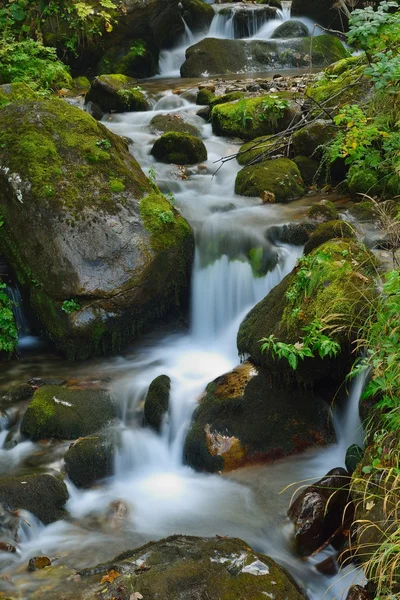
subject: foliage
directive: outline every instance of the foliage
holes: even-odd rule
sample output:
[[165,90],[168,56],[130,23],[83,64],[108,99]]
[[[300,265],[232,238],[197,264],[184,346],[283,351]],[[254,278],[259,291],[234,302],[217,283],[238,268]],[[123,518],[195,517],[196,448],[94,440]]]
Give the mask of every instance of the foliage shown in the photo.
[[159,211],[158,210],[157,215],[160,221],[165,224],[167,223],[171,223],[175,221],[175,217],[173,211],[171,210],[167,210],[165,211]]
[[65,300],[62,305],[61,310],[68,314],[72,314],[74,312],[79,311],[81,307],[79,303],[75,300],[73,299],[69,299],[71,300]]
[[72,81],[67,68],[57,57],[55,49],[46,47],[39,42],[29,39],[18,41],[10,35],[3,35],[0,39],[0,80],[4,83],[23,82],[29,85],[34,89],[42,92],[55,91],[62,87],[71,85]]
[[10,353],[16,349],[18,342],[18,332],[13,312],[13,303],[5,292],[6,286],[4,283],[0,282],[0,352],[4,351]]
[[125,186],[123,182],[119,179],[113,178],[111,178],[109,183],[110,191],[114,193],[119,193],[124,191],[125,190]]
[[283,115],[284,111],[289,105],[288,100],[281,98],[276,95],[269,95],[263,102],[263,109],[265,112],[258,116],[260,120],[270,120],[276,123]]

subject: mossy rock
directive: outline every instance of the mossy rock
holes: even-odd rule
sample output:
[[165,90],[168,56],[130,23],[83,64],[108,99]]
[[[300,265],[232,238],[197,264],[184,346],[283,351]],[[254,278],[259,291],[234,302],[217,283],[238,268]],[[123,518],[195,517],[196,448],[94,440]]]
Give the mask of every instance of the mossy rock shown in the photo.
[[135,78],[141,78],[150,77],[156,74],[157,70],[159,55],[159,50],[156,44],[150,44],[146,39],[136,38],[127,41],[123,43],[108,49],[98,63],[96,69],[96,74],[101,75],[112,73],[116,73]]
[[162,162],[183,165],[193,165],[207,160],[207,151],[203,141],[194,136],[184,133],[170,132],[164,134],[156,140],[152,148],[151,153],[156,159]]
[[[239,539],[226,537],[204,538],[180,535],[175,535],[155,542],[151,542],[140,548],[125,552],[109,563],[96,567],[96,573],[107,574],[112,568],[121,575],[106,586],[98,582],[92,583],[85,578],[86,570],[81,571],[81,582],[76,585],[77,591],[84,586],[85,590],[82,594],[77,593],[76,600],[97,597],[101,592],[103,600],[111,600],[121,594],[118,590],[123,589],[126,599],[135,593],[142,595],[144,599],[153,599],[194,600],[194,598],[206,598],[224,600],[239,598],[250,600],[260,600],[264,594],[273,595],[276,600],[305,600],[305,595],[287,572],[270,558],[249,548],[248,544]],[[146,556],[146,568],[138,572],[137,562]],[[88,569],[88,575],[93,571]]]
[[315,231],[311,234],[309,239],[306,243],[304,249],[304,254],[306,255],[311,253],[312,251],[330,240],[337,239],[356,239],[356,234],[354,228],[347,222],[340,220],[330,220],[319,225]]
[[[0,160],[4,170],[0,172],[0,202],[4,224],[0,230],[0,251],[16,274],[19,282],[29,296],[30,303],[48,335],[58,347],[72,358],[84,358],[92,354],[117,350],[170,310],[179,310],[186,298],[194,246],[193,233],[189,225],[144,174],[129,151],[127,141],[112,133],[85,112],[59,99],[10,104],[0,111]],[[65,302],[72,303],[76,310],[65,312]]]
[[283,387],[271,378],[271,374],[265,368],[258,368],[249,362],[245,362],[230,372],[219,377],[208,385],[193,416],[191,425],[186,438],[184,450],[185,462],[197,470],[213,472],[220,471],[229,471],[252,463],[269,462],[302,451],[311,446],[331,443],[334,438],[333,429],[330,421],[328,404],[315,397],[311,402],[309,393]]
[[144,406],[144,415],[145,423],[150,426],[158,432],[160,432],[164,419],[169,410],[170,393],[171,379],[166,375],[160,375],[152,381],[149,387]]
[[276,246],[276,242],[284,243],[299,246],[304,245],[308,240],[313,231],[317,228],[316,224],[307,222],[302,222],[298,223],[289,223],[282,226],[275,225],[269,228],[266,233],[266,238]]
[[198,91],[196,98],[196,104],[202,106],[208,106],[216,97],[215,98],[215,93],[210,90],[211,89],[203,88]]
[[217,105],[227,103],[227,102],[231,102],[242,98],[247,94],[243,91],[237,90],[239,91],[235,91],[229,92],[220,96],[215,97],[210,103],[210,107],[212,108]]
[[248,196],[260,196],[264,191],[273,193],[277,203],[288,202],[302,196],[305,190],[302,178],[296,164],[291,160],[284,158],[279,158],[248,166],[243,168],[237,175],[235,183],[235,193],[239,195]]
[[9,405],[27,400],[32,398],[34,394],[34,388],[30,384],[24,383],[26,384],[17,384],[8,389],[5,393],[1,398],[0,401],[2,405]]
[[167,133],[172,132],[190,134],[188,135],[199,137],[200,133],[199,129],[193,125],[185,122],[180,115],[176,114],[168,114],[164,115],[161,114],[154,116],[150,123],[150,128],[153,133],[157,132],[162,133]]
[[349,190],[354,194],[363,194],[374,195],[379,189],[377,173],[373,170],[366,169],[362,169],[358,166],[354,166],[350,168],[347,177],[347,182]]
[[39,518],[45,525],[64,518],[67,516],[64,506],[69,497],[65,483],[60,479],[48,474],[35,474],[31,475],[4,477],[0,477],[0,502],[13,511],[19,509],[23,509],[31,512]]
[[[286,129],[290,123],[294,123],[300,119],[300,114],[297,106],[288,100],[288,106],[282,109],[278,117],[271,101],[271,95],[259,96],[261,97],[243,99],[233,102],[226,103],[215,106],[212,110],[211,116],[213,132],[217,135],[229,137],[237,137],[247,140],[253,140],[259,137],[269,135]],[[279,96],[282,100],[286,100],[287,94],[282,92]]]
[[92,81],[90,89],[86,95],[85,99],[85,103],[92,102],[96,104],[105,112],[146,111],[150,109],[150,104],[143,92],[139,88],[135,79],[126,76],[121,74],[105,74],[97,77]]
[[118,438],[115,431],[110,430],[92,436],[79,438],[77,441],[71,444],[64,457],[65,463],[65,470],[70,480],[78,487],[88,487],[97,481],[103,479],[112,475],[114,470],[115,447],[118,442]]
[[90,85],[90,80],[85,76],[81,76],[73,78],[73,84],[72,88],[74,91],[81,92],[86,92],[89,90],[91,83]]
[[344,61],[340,61],[340,72],[332,78],[331,74],[328,69],[325,76],[323,75],[319,81],[314,82],[312,86],[307,89],[307,94],[319,104],[323,103],[325,108],[340,106],[362,102],[368,94],[372,87],[372,83],[370,78],[364,75],[365,66],[362,60],[355,64],[355,61],[349,58]]
[[257,162],[261,162],[267,158],[263,155],[264,151],[268,151],[271,147],[274,141],[269,141],[268,136],[262,136],[253,140],[242,145],[237,156],[237,160],[239,164],[244,166],[250,163]]
[[316,183],[318,185],[322,183],[322,178],[319,172],[320,168],[320,164],[318,161],[308,157],[300,155],[293,158],[293,162],[297,165],[301,176],[305,184],[310,186]]
[[33,440],[50,438],[75,439],[95,433],[117,417],[117,408],[109,393],[103,390],[90,389],[86,390],[74,389],[56,386],[45,386],[37,390],[24,415],[21,424],[21,432]]
[[12,83],[0,85],[0,109],[2,108],[10,103],[17,102],[34,100],[39,97],[37,93],[31,88],[26,84],[21,82],[22,83]]
[[322,152],[321,147],[322,147],[333,139],[335,133],[335,129],[332,122],[319,119],[305,126],[294,133],[292,137],[293,152],[297,155],[301,155],[309,157],[313,157],[318,152],[319,156]]
[[186,51],[186,60],[182,65],[180,71],[182,77],[201,77],[206,71],[209,76],[239,72],[247,62],[247,58],[244,45],[234,40],[221,40],[214,38],[205,38],[202,41],[191,46]]
[[294,38],[301,37],[308,37],[309,33],[308,27],[301,21],[293,19],[285,22],[278,26],[274,31],[270,39]]
[[181,0],[183,8],[183,16],[185,21],[193,32],[202,31],[207,32],[215,15],[213,8],[202,0]]
[[376,205],[370,200],[362,200],[364,201],[358,202],[351,207],[350,211],[351,215],[361,222],[374,222],[377,218],[376,209]]
[[339,219],[339,213],[336,208],[333,202],[328,200],[324,200],[316,204],[315,204],[309,208],[306,214],[308,218],[314,221],[321,223]]
[[[331,401],[336,386],[341,384],[354,360],[352,342],[356,336],[359,325],[369,316],[371,303],[376,295],[375,281],[376,269],[376,262],[373,256],[361,243],[351,239],[333,239],[318,247],[307,258],[306,268],[310,275],[304,288],[298,280],[299,265],[288,275],[260,302],[250,311],[240,326],[237,339],[239,354],[250,356],[257,364],[267,366],[284,384],[294,380],[299,384],[313,386],[322,381]],[[277,359],[269,349],[262,353],[260,339],[275,336],[276,342],[291,344],[301,343],[305,335],[304,328],[314,322],[324,322],[327,318],[329,323],[329,334],[341,347],[341,353],[333,358],[326,357],[322,359],[316,356],[299,361],[296,371],[291,368],[286,358]],[[319,227],[326,227],[332,224],[328,223]]]

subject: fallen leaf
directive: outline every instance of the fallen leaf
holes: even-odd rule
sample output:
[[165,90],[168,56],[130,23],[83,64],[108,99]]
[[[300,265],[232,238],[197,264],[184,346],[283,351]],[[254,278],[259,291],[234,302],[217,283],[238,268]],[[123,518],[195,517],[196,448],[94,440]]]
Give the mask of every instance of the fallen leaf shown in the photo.
[[366,503],[366,510],[368,511],[372,509],[375,505],[374,501],[371,501]]
[[139,592],[135,592],[132,594],[131,595],[129,600],[142,600],[143,598],[143,597]]
[[110,570],[107,575],[103,576],[100,583],[102,584],[107,582],[108,583],[112,583],[116,578],[120,577],[120,573],[114,570]]

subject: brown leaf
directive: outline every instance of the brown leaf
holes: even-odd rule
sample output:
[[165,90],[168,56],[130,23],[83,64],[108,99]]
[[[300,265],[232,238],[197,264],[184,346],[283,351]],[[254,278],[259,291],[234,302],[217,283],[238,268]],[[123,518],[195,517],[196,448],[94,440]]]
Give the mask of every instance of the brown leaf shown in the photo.
[[108,583],[112,583],[116,578],[120,577],[120,573],[114,570],[110,570],[107,575],[103,576],[100,583],[102,584],[107,582]]
[[135,592],[130,596],[129,600],[142,600],[143,598],[143,597],[139,592]]

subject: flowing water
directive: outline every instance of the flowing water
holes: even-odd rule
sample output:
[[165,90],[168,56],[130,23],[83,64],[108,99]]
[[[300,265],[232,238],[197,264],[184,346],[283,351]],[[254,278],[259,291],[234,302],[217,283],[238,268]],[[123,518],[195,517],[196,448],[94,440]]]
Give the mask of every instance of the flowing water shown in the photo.
[[[224,477],[197,473],[182,463],[184,437],[196,402],[208,383],[237,365],[236,335],[240,322],[250,308],[291,271],[302,251],[300,247],[272,244],[265,234],[271,226],[298,219],[311,201],[307,199],[287,205],[262,205],[259,199],[234,196],[234,180],[239,167],[235,161],[228,162],[215,174],[218,159],[239,150],[235,142],[213,136],[211,126],[196,116],[197,107],[189,90],[179,96],[167,90],[155,94],[151,112],[111,115],[105,123],[111,130],[134,140],[131,150],[145,171],[155,169],[157,183],[163,191],[173,193],[175,206],[192,223],[196,238],[196,251],[192,279],[190,325],[186,331],[160,331],[145,337],[123,356],[74,365],[36,353],[24,356],[0,375],[0,384],[23,375],[24,379],[40,374],[57,375],[88,384],[108,385],[119,403],[121,443],[116,456],[114,475],[96,487],[82,491],[68,483],[70,498],[67,504],[70,519],[44,527],[29,513],[20,529],[20,542],[15,555],[0,555],[4,569],[28,600],[35,578],[17,569],[35,555],[55,556],[76,569],[93,565],[152,539],[179,532],[204,536],[217,534],[239,536],[256,549],[270,555],[286,566],[307,591],[312,600],[338,598],[357,576],[349,568],[330,580],[316,572],[315,560],[303,561],[296,557],[290,546],[290,526],[285,515],[293,488],[280,495],[282,489],[296,481],[319,478],[332,468],[343,464],[345,448],[354,441],[359,441],[360,427],[357,408],[363,382],[356,381],[347,401],[345,412],[336,416],[337,444],[265,466],[246,468]],[[172,165],[156,163],[149,152],[157,136],[148,127],[154,115],[172,112],[199,128],[208,151],[208,160],[203,165],[183,170]],[[61,468],[63,445],[40,448],[31,442],[21,442],[9,450],[3,446],[10,427],[18,417],[4,413],[0,422],[0,470],[27,473],[27,459],[40,453],[46,455],[41,467],[56,473]],[[171,398],[169,414],[160,435],[142,426],[142,405],[150,382],[161,373],[171,377]],[[109,508],[118,501],[129,509],[122,529],[114,528]],[[251,264],[251,248],[261,249],[265,270],[256,277]],[[4,580],[0,585],[7,590],[9,584]],[[18,442],[17,425],[13,435]]]

